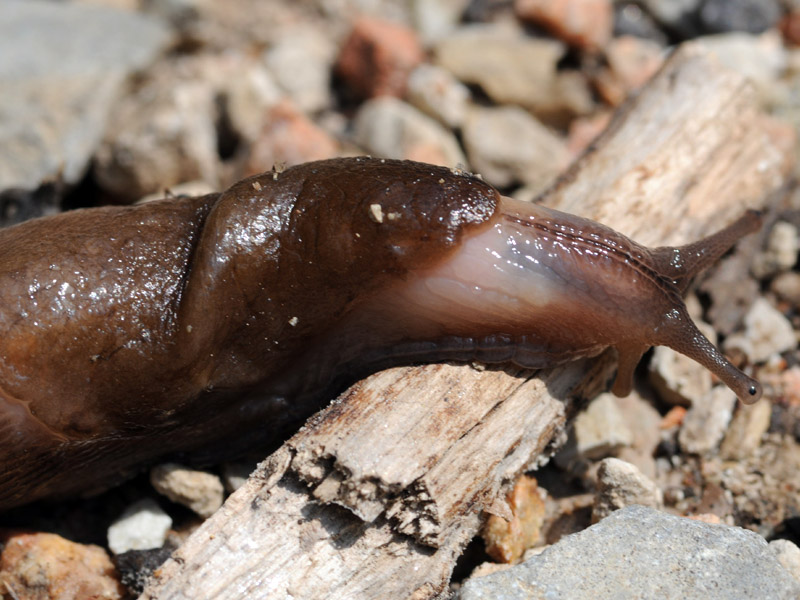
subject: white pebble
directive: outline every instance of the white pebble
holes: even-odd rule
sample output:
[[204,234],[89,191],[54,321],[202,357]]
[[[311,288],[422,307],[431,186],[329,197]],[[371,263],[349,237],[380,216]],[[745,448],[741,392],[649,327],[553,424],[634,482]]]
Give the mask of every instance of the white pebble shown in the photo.
[[172,525],[172,518],[164,512],[154,500],[148,498],[137,502],[129,506],[123,513],[108,529],[107,536],[109,547],[114,554],[120,554],[132,550],[145,550],[163,547],[167,534]]

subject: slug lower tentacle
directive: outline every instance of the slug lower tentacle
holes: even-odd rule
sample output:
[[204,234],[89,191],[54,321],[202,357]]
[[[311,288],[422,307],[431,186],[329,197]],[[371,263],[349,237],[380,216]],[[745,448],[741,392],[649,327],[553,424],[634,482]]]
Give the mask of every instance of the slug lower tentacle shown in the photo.
[[230,451],[266,438],[286,424],[309,415],[321,393],[342,377],[391,364],[440,360],[475,360],[543,369],[616,347],[620,358],[615,393],[628,393],[636,364],[649,346],[666,344],[711,369],[747,403],[761,395],[759,384],[731,365],[691,323],[680,295],[691,277],[760,223],[751,213],[724,231],[687,247],[650,250],[595,222],[501,196],[479,178],[420,163],[359,158],[321,161],[247,179],[218,195],[167,200],[138,206],[90,209],[27,222],[0,232],[0,509],[104,485],[161,456],[225,444]]

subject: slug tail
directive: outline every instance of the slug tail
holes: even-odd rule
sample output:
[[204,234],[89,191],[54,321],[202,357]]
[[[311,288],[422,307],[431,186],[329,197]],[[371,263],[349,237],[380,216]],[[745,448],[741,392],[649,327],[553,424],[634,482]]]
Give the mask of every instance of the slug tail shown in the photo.
[[739,239],[760,229],[763,220],[760,212],[755,210],[748,210],[744,215],[727,227],[710,236],[696,242],[678,247],[661,247],[650,250],[656,267],[660,274],[672,280],[681,292],[687,288],[693,277],[719,260]]

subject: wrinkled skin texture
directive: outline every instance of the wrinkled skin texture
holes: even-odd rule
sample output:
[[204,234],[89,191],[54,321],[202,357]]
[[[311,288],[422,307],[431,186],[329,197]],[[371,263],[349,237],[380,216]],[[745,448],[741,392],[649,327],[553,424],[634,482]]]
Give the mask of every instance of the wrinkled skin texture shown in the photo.
[[634,367],[648,346],[669,345],[712,369],[745,400],[760,396],[758,384],[731,366],[693,326],[679,295],[692,275],[718,258],[737,239],[759,224],[751,214],[715,236],[687,247],[649,250],[594,222],[505,198],[478,178],[419,163],[361,158],[323,161],[243,180],[221,194],[166,200],[138,206],[89,209],[31,221],[0,231],[0,510],[38,499],[101,488],[157,458],[175,453],[234,452],[270,438],[283,426],[308,416],[331,385],[391,363],[472,359],[547,368],[615,346],[621,359],[615,393],[629,392]]

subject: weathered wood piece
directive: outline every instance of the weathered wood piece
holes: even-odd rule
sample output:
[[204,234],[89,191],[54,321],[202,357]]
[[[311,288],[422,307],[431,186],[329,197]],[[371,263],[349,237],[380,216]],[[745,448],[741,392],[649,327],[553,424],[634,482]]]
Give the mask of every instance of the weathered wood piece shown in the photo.
[[[288,442],[261,464],[245,485],[158,570],[142,599],[255,598],[431,598],[445,593],[454,563],[465,543],[477,533],[483,511],[505,513],[504,488],[517,474],[546,460],[581,398],[597,393],[613,372],[613,357],[606,356],[535,374],[450,365],[390,369],[361,381],[313,418]],[[753,90],[740,76],[725,70],[696,47],[686,46],[675,53],[654,80],[618,114],[610,129],[543,200],[546,204],[601,221],[647,245],[679,244],[696,239],[728,223],[748,206],[756,206],[782,183],[789,164],[783,139],[758,109]]]

